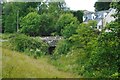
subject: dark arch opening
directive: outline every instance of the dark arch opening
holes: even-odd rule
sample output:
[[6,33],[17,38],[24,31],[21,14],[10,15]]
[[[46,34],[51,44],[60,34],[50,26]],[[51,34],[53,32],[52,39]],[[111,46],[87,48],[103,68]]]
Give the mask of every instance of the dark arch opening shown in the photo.
[[52,55],[53,52],[56,46],[50,46],[48,49],[49,54]]

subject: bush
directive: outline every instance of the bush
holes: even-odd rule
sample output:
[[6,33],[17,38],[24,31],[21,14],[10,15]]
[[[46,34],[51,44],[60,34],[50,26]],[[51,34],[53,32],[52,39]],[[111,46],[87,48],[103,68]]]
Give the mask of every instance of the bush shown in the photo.
[[13,37],[16,33],[12,34],[8,33],[3,33],[5,34],[1,34],[0,37],[1,38],[4,40],[8,40]]
[[118,68],[119,64],[120,58],[119,60],[118,56],[120,53],[119,46],[120,48],[119,43],[119,39],[115,36],[113,32],[108,33],[104,32],[99,36],[95,49],[94,47],[93,51],[91,51],[91,55],[89,60],[88,63],[87,65],[86,63],[85,75],[83,76],[88,76],[90,75],[86,74],[86,71],[89,71],[93,74],[90,76],[97,77],[111,77],[112,74],[113,76],[113,74],[118,72],[119,68],[119,66]]
[[69,42],[65,40],[60,40],[62,41],[59,41],[55,50],[54,54],[59,54],[59,55],[63,54],[67,54],[67,53],[70,49],[70,43]]
[[10,39],[10,43],[13,45],[13,49],[21,52],[25,52],[26,51],[32,53],[28,55],[35,55],[40,56],[42,52],[43,53],[46,54],[47,52],[48,47],[47,44],[46,44],[39,39],[37,38],[32,38],[23,34],[16,34],[15,37],[14,37]]
[[[118,69],[119,71],[119,66],[118,68],[120,61],[119,57],[120,53],[120,47],[119,42],[120,44],[119,32],[118,28],[115,28],[120,26],[117,24],[113,24],[113,23],[109,25],[108,26],[109,30],[111,30],[111,32],[106,32],[103,30],[99,36],[97,33],[96,35],[94,30],[87,25],[89,24],[81,24],[77,30],[77,34],[75,34],[72,36],[67,40],[66,39],[60,42],[56,48],[55,50],[55,54],[58,54],[57,57],[54,57],[58,60],[54,60],[57,62],[57,66],[62,65],[62,67],[58,67],[64,70],[66,70],[77,73],[82,76],[84,77],[88,77],[105,78],[103,77],[108,78],[114,77],[119,78],[116,76],[119,76]],[[55,63],[54,61],[53,63]]]

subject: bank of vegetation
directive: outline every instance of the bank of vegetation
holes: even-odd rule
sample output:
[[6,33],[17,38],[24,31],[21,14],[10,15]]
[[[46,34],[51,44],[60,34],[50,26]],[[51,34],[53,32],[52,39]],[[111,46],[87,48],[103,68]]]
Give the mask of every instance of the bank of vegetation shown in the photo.
[[[120,53],[120,22],[120,15],[119,13],[120,9],[120,5],[119,7],[120,2],[116,3],[111,3],[112,7],[116,9],[116,14],[113,16],[117,19],[115,21],[108,24],[105,27],[101,32],[96,29],[95,27],[97,23],[96,21],[89,21],[87,24],[82,22],[83,20],[82,21],[83,12],[81,11],[71,11],[66,7],[63,5],[66,3],[50,3],[48,4],[40,2],[38,3],[35,2],[31,3],[25,2],[27,3],[3,3],[3,34],[2,38],[9,40],[5,42],[3,42],[3,46],[4,48],[8,48],[8,46],[11,50],[15,50],[20,52],[27,53],[28,56],[32,56],[36,59],[41,57],[42,56],[49,56],[49,62],[55,66],[60,70],[78,74],[79,75],[83,77],[90,77],[99,78],[103,77],[110,78],[118,78],[119,74],[119,65],[120,61],[119,57]],[[42,36],[63,36],[64,39],[59,41],[52,55],[49,55],[47,51],[49,46],[41,40],[37,38],[31,38],[33,37],[37,37],[37,36],[41,37]],[[108,29],[112,32],[105,32],[106,29]],[[12,33],[11,35],[9,34]]]

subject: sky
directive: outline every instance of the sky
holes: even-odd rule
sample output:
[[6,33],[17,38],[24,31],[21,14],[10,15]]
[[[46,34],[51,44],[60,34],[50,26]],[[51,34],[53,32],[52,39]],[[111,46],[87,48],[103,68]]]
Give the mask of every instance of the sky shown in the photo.
[[65,0],[66,3],[68,7],[72,10],[83,10],[94,11],[94,3],[98,0]]
[[[66,4],[71,10],[88,10],[88,11],[94,11],[94,5],[97,0],[65,0]],[[7,1],[12,1],[12,0],[7,0]],[[32,1],[32,0],[28,0],[28,1]],[[17,0],[14,0],[14,1],[17,1]],[[21,1],[21,0],[18,0],[18,1]],[[41,0],[41,1],[43,1]],[[24,1],[24,0],[23,1]],[[53,0],[54,1],[54,0]],[[57,0],[56,0],[57,1]],[[59,1],[59,0],[58,1]]]

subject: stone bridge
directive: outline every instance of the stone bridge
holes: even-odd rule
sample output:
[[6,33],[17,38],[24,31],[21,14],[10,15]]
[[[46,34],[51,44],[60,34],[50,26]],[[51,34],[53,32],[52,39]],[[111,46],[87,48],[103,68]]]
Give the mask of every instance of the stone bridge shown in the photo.
[[56,46],[59,40],[63,39],[63,37],[59,36],[49,36],[47,37],[40,37],[42,41],[46,42],[49,46],[49,49],[48,50],[51,55]]
[[51,47],[55,47],[56,46],[58,41],[64,38],[60,37],[62,36],[49,36],[47,37],[41,37],[41,40],[45,42]]

